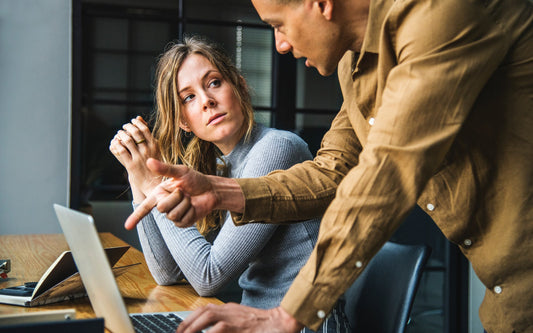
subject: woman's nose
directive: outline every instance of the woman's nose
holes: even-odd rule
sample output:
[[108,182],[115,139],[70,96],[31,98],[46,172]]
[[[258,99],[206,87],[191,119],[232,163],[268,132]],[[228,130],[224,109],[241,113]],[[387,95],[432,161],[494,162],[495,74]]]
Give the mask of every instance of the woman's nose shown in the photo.
[[216,101],[213,97],[206,94],[204,98],[203,109],[206,110],[210,108],[212,108],[216,106]]

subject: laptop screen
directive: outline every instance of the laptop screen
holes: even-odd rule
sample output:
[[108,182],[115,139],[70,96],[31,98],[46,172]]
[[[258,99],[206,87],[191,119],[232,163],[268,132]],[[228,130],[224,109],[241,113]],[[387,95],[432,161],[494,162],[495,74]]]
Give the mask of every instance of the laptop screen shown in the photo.
[[55,204],[54,208],[65,237],[72,253],[96,316],[104,318],[106,327],[114,332],[135,332],[128,315],[126,308],[94,224],[93,218],[89,215]]

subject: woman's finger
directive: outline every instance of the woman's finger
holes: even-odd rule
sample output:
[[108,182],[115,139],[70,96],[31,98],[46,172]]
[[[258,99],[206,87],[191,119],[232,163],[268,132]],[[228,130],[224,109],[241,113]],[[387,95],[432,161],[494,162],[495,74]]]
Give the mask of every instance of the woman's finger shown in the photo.
[[136,126],[139,131],[141,132],[143,137],[148,141],[149,141],[153,138],[150,130],[146,123],[142,117],[139,116],[131,120],[131,123]]
[[117,159],[122,163],[126,161],[131,159],[131,155],[128,149],[126,149],[122,143],[118,138],[116,135],[112,140],[109,148],[110,150]]
[[131,123],[128,123],[123,125],[123,130],[132,137],[132,138],[137,145],[144,143],[146,140],[146,138],[138,127]]
[[131,135],[127,133],[127,132],[123,130],[119,130],[117,134],[118,137],[123,145],[129,150],[132,155],[138,151],[138,149],[137,145]]

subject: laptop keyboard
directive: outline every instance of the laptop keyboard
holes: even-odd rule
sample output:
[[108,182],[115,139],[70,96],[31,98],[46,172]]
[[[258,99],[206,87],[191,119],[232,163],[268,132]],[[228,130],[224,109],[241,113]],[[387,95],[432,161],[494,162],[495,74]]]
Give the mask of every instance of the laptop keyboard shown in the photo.
[[158,333],[175,332],[182,319],[176,315],[171,313],[165,314],[150,314],[147,313],[143,314],[129,314],[136,333]]

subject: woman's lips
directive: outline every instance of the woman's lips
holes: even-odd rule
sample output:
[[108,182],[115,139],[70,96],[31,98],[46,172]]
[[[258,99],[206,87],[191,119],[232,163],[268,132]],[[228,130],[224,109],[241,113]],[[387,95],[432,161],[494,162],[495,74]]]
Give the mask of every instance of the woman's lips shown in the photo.
[[226,114],[216,114],[209,118],[208,125],[214,125],[222,121]]

